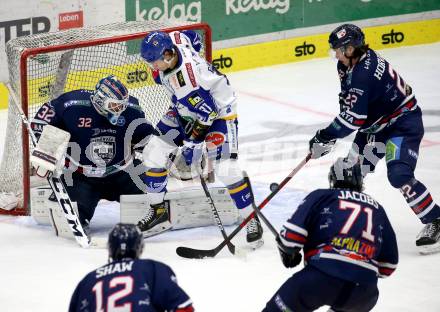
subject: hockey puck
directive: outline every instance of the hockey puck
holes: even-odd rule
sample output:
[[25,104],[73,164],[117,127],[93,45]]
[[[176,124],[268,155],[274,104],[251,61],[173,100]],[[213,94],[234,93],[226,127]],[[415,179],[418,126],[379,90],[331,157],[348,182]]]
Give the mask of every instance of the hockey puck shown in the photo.
[[279,184],[274,182],[270,184],[270,190],[273,192],[278,189],[279,185]]

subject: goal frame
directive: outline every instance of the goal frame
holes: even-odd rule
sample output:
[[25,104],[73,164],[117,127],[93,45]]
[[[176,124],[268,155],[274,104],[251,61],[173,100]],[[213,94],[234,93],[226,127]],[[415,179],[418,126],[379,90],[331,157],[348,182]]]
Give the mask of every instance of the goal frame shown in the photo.
[[[122,42],[130,40],[141,39],[154,30],[147,31],[108,37],[76,42],[72,44],[63,44],[51,46],[34,48],[27,48],[23,50],[20,56],[19,64],[20,76],[21,106],[25,115],[29,118],[28,103],[28,78],[27,67],[29,58],[38,54],[62,51],[99,45]],[[0,209],[0,214],[15,215],[29,215],[30,211],[30,170],[29,155],[30,151],[29,146],[29,134],[27,128],[22,126],[22,145],[23,161],[22,165],[23,175],[23,196],[22,205],[12,210],[8,211]],[[179,31],[186,30],[203,30],[205,35],[204,41],[206,42],[205,47],[205,59],[210,62],[212,61],[212,34],[210,26],[206,23],[189,24],[181,26],[176,26],[160,29],[156,29],[165,32]]]

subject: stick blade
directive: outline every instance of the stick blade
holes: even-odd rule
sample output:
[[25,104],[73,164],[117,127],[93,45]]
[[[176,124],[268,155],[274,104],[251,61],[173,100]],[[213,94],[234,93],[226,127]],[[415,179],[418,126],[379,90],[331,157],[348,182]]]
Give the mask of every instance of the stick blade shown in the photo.
[[216,249],[206,250],[195,249],[187,247],[176,247],[176,252],[179,256],[184,258],[195,259],[212,258],[216,256],[218,252]]

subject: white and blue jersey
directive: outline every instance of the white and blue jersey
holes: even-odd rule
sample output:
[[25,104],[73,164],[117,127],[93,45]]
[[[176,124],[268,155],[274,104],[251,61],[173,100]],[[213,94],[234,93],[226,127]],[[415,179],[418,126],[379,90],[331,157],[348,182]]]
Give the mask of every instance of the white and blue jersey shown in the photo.
[[379,132],[387,126],[393,124],[397,119],[406,114],[417,109],[417,103],[411,89],[387,61],[370,48],[353,67],[348,68],[339,61],[337,67],[341,83],[341,95],[344,100],[345,104],[340,113],[328,127],[324,129],[322,133],[326,138],[333,139],[343,138],[354,131],[373,133]]
[[160,262],[151,260],[139,259],[127,259],[109,263],[91,272],[83,278],[77,286],[72,296],[68,312],[102,311],[130,311],[135,312],[139,311],[148,312],[170,311],[179,312],[194,312],[191,299],[178,284],[174,273],[170,267]]
[[173,32],[169,34],[173,41],[178,58],[178,63],[174,68],[163,72],[157,70],[153,73],[156,83],[163,85],[169,93],[173,103],[169,110],[175,112],[176,120],[189,136],[193,126],[196,121],[205,126],[211,126],[214,120],[221,119],[230,120],[236,118],[236,97],[234,92],[230,85],[226,76],[217,71],[215,67],[204,59],[193,49],[189,40],[185,35],[179,32]]
[[395,234],[382,206],[367,194],[346,189],[321,189],[311,192],[298,207],[292,216],[284,224],[280,234],[282,242],[285,246],[303,248],[304,254],[304,260],[307,266],[312,266],[329,275],[345,280],[363,284],[376,283],[378,277],[386,277],[392,274],[397,267],[398,259],[398,250]]
[[128,106],[119,117],[116,125],[112,125],[106,117],[97,112],[90,99],[94,91],[84,90],[76,90],[62,94],[57,98],[41,106],[30,125],[38,137],[45,125],[49,124],[71,133],[68,161],[73,162],[84,175],[92,177],[103,177],[121,170],[132,162],[132,146],[140,142],[153,133],[154,129],[146,120],[143,112],[136,98],[130,96]]

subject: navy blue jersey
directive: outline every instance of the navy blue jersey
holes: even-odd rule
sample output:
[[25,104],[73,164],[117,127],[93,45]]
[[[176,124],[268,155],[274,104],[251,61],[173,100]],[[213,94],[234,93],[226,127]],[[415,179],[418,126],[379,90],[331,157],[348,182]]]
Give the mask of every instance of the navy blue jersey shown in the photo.
[[389,63],[374,51],[369,49],[352,68],[348,68],[339,61],[337,66],[338,72],[341,82],[341,95],[345,103],[344,108],[329,126],[323,130],[325,136],[333,139],[342,138],[348,135],[355,130],[374,133],[380,131],[387,125],[392,123],[403,114],[415,110],[417,106],[412,90],[392,67]]
[[103,266],[85,276],[80,282],[73,293],[70,304],[69,312],[74,312],[114,311],[117,306],[120,311],[127,311],[160,312],[165,311],[186,312],[190,312],[194,311],[191,300],[187,294],[179,287],[174,273],[170,267],[160,262],[142,259],[127,259],[120,261],[116,261]]
[[281,232],[281,240],[285,246],[304,248],[304,260],[307,265],[311,265],[328,274],[342,279],[359,283],[372,283],[377,282],[377,276],[384,277],[391,275],[398,263],[398,252],[395,234],[382,206],[367,194],[345,189],[320,189],[309,194],[299,206],[290,219],[285,223]]
[[145,120],[145,115],[140,107],[136,98],[130,96],[128,106],[119,117],[117,125],[112,125],[106,117],[97,112],[90,99],[94,91],[84,90],[76,90],[62,94],[57,98],[41,106],[32,121],[32,127],[38,138],[45,124],[49,124],[66,131],[72,135],[70,141],[73,145],[69,150],[70,159],[76,164],[84,168],[85,174],[91,176],[104,176],[117,171],[119,166],[123,166],[132,160],[132,154],[131,147],[144,139],[154,132],[154,128]]

